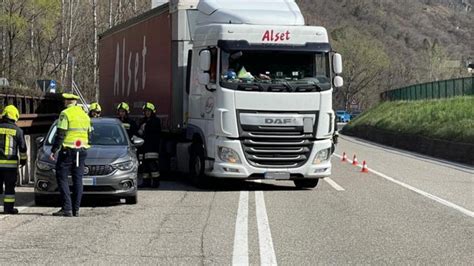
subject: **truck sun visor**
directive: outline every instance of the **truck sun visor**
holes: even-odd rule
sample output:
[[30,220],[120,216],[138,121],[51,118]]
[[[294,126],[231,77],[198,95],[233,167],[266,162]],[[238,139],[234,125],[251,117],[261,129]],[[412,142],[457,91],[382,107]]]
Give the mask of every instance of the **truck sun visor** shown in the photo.
[[244,51],[247,50],[257,51],[260,50],[270,51],[274,50],[283,51],[306,52],[331,52],[331,47],[329,43],[307,43],[304,45],[293,45],[271,44],[251,44],[247,41],[243,40],[236,41],[218,40],[218,47],[227,52],[231,51],[242,50]]

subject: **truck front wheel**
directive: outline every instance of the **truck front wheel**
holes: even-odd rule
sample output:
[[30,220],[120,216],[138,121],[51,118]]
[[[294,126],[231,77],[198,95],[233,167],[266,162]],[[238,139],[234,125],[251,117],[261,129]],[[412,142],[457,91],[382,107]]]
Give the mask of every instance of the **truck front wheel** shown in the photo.
[[203,187],[203,185],[205,181],[205,173],[204,175],[205,165],[204,150],[202,146],[202,144],[197,143],[193,143],[191,147],[190,154],[190,160],[189,171],[192,184],[197,187]]
[[297,188],[315,188],[317,186],[319,179],[301,179],[299,180],[294,180],[294,183]]

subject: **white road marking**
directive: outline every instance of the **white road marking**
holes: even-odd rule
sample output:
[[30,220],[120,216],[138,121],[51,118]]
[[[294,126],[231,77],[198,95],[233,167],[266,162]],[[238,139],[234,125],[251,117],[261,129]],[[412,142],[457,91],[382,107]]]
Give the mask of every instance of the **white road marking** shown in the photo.
[[234,241],[233,257],[232,264],[235,265],[249,265],[248,250],[248,209],[249,191],[241,191],[240,195],[237,216],[236,221]]
[[[413,191],[421,195],[431,199],[448,207],[455,209],[472,218],[474,218],[474,212],[464,208],[451,202],[444,199],[438,197],[429,193],[414,187],[402,182],[384,174],[370,168],[368,168],[369,172],[371,172],[383,178],[401,186]],[[342,159],[342,156],[334,153],[335,156],[341,159]],[[352,163],[352,160],[346,160],[350,163]],[[362,168],[362,165],[358,165],[359,168]]]
[[345,191],[345,189],[343,188],[330,178],[328,177],[327,177],[323,179],[325,181],[335,189],[335,190],[340,191]]
[[267,214],[265,204],[264,198],[263,191],[256,191],[255,193],[256,211],[258,232],[259,244],[261,265],[277,265],[277,262],[275,253]]

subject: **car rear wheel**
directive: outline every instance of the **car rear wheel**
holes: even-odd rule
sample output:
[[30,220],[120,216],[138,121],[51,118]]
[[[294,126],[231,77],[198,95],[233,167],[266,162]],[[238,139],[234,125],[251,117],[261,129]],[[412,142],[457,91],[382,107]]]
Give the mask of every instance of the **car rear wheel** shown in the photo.
[[131,205],[137,204],[137,197],[136,195],[134,196],[126,197],[125,199],[125,203]]
[[294,183],[297,188],[315,188],[317,185],[319,181],[319,179],[303,179],[299,180],[294,180]]

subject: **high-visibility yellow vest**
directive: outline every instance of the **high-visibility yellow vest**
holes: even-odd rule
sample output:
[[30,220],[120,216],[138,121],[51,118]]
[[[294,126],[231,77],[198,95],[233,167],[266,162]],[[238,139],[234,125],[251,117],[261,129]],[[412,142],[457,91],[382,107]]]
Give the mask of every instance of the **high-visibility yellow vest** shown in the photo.
[[63,147],[72,148],[90,148],[88,141],[88,136],[91,129],[91,121],[88,115],[84,111],[81,107],[77,106],[70,106],[61,112],[58,123],[57,127],[60,129],[66,130],[65,138],[63,143]]

